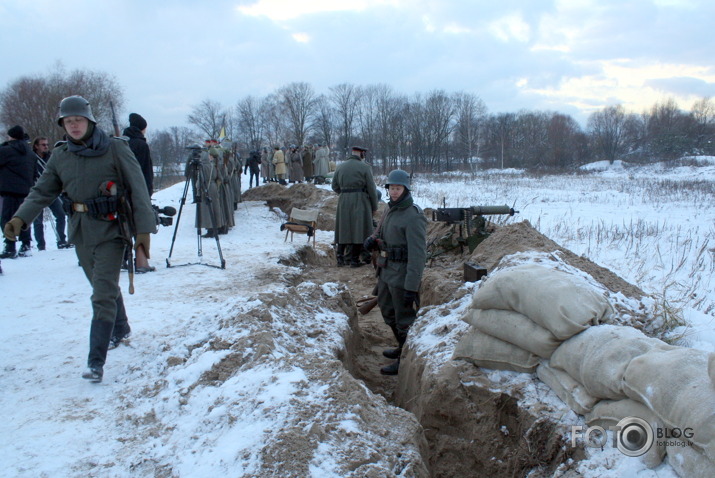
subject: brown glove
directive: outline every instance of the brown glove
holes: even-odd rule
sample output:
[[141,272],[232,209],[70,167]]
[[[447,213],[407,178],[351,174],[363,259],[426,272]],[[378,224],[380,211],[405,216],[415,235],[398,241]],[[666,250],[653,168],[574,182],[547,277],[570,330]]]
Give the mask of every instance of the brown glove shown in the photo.
[[22,229],[25,225],[24,221],[18,217],[14,217],[5,224],[4,230],[4,234],[5,238],[11,241],[16,241]]
[[149,259],[150,257],[150,233],[139,233],[136,237],[134,247],[136,251],[140,246],[143,247],[146,258]]

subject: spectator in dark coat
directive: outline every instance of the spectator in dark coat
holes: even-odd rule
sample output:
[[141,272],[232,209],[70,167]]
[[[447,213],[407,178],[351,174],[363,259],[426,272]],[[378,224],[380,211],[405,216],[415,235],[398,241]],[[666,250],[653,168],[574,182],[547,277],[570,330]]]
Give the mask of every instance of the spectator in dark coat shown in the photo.
[[[0,228],[4,228],[6,223],[13,217],[25,198],[29,193],[34,181],[34,165],[24,129],[17,124],[8,130],[8,140],[0,145],[0,195],[3,199],[0,220]],[[21,231],[20,238],[22,244],[19,253],[20,257],[29,255],[31,247],[31,236],[30,229]],[[18,254],[15,248],[15,242],[5,239],[5,247],[0,258],[15,258]]]
[[[132,112],[129,116],[129,127],[123,131],[123,135],[129,138],[129,147],[139,163],[146,184],[149,197],[153,195],[153,165],[150,150],[145,137],[146,129],[148,125],[145,119],[140,115]],[[143,273],[156,271],[155,267],[150,265],[145,252],[141,247],[136,250],[136,263],[134,269],[136,273]]]
[[147,126],[146,120],[140,115],[132,112],[129,116],[129,127],[123,131],[123,135],[129,138],[129,146],[139,163],[146,183],[150,198],[153,193],[153,165],[150,150],[146,140],[145,134]]
[[259,175],[261,171],[262,160],[261,155],[257,150],[251,152],[245,166],[244,171],[244,175],[250,170],[249,183],[249,190],[252,186],[254,177],[255,177],[255,183],[257,188],[259,184]]

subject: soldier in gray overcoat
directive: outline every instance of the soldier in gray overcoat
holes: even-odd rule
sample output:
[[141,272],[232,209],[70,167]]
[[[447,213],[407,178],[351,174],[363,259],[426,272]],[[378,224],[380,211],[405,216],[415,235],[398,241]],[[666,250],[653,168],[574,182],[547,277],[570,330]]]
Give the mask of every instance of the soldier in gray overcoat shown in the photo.
[[356,146],[352,149],[352,155],[344,162],[338,166],[333,176],[331,188],[340,195],[336,213],[335,242],[337,246],[337,263],[338,267],[347,265],[346,246],[350,244],[351,248],[349,260],[351,267],[358,267],[362,265],[360,257],[363,241],[373,232],[372,214],[377,210],[378,202],[378,195],[370,166],[363,161],[367,149]]
[[394,375],[398,373],[400,357],[409,329],[416,317],[415,307],[419,307],[419,290],[426,259],[426,234],[427,220],[423,212],[413,201],[410,191],[410,181],[409,174],[402,170],[394,170],[389,174],[386,186],[390,199],[386,210],[375,232],[364,241],[363,247],[368,250],[380,250],[377,262],[378,270],[378,302],[384,321],[391,329],[398,343],[398,348],[385,350],[382,355],[395,361],[381,369],[381,374]]
[[[58,123],[64,130],[69,140],[55,147],[43,173],[5,229],[5,236],[14,241],[21,228],[25,228],[64,190],[72,203],[72,213],[69,219],[69,239],[73,244],[80,264],[92,287],[91,297],[93,313],[89,339],[88,370],[82,377],[97,382],[102,380],[103,370],[110,341],[123,338],[128,332],[128,324],[115,323],[119,308],[122,316],[124,306],[119,284],[119,277],[126,244],[115,216],[118,208],[116,199],[125,193],[130,194],[136,235],[134,248],[143,247],[148,259],[150,248],[150,233],[156,232],[156,221],[142,172],[125,139],[110,137],[98,128],[87,100],[79,96],[72,96],[61,100]],[[120,325],[127,327],[119,331]]]
[[325,180],[329,173],[329,149],[325,144],[321,144],[319,148],[316,152],[313,162],[314,162],[314,175],[316,179],[316,184],[322,184]]
[[301,183],[304,177],[303,166],[303,160],[301,152],[299,151],[296,145],[291,145],[289,152],[287,156],[287,161],[289,165],[289,183]]

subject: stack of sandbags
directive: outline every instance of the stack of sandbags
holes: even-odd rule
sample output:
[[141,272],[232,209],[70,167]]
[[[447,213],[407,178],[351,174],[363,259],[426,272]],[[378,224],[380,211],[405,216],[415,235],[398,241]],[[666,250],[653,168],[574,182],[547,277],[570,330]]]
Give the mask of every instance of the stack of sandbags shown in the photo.
[[[589,427],[599,426],[606,430],[610,427],[616,427],[624,418],[636,417],[646,421],[654,431],[663,427],[663,423],[648,407],[637,401],[630,399],[625,399],[621,400],[603,400],[598,402],[589,413],[584,414],[586,423]],[[648,468],[655,468],[661,464],[666,454],[666,446],[662,441],[654,440],[653,444],[647,452],[639,458],[641,459]]]
[[584,278],[539,264],[525,264],[499,271],[485,281],[475,293],[471,307],[462,319],[473,326],[461,339],[455,349],[454,358],[467,360],[481,367],[524,372],[534,372],[539,363],[539,357],[548,359],[561,342],[609,317],[613,310],[603,294],[596,291]]
[[[682,435],[669,440],[665,436],[663,439],[669,441],[691,441],[694,446],[668,446],[668,454],[681,457],[686,456],[689,461],[686,465],[702,468],[715,464],[715,385],[708,372],[709,363],[713,362],[713,354],[694,349],[684,348],[662,349],[658,348],[633,359],[625,370],[624,379],[624,392],[630,398],[644,404],[671,430],[679,430]],[[685,436],[686,429],[692,435],[691,437]],[[681,448],[692,448],[686,451]]]
[[624,388],[623,378],[627,368],[633,359],[646,353],[653,349],[668,350],[676,348],[657,339],[648,337],[633,327],[608,325],[600,325],[578,334],[562,343],[554,352],[550,360],[550,365],[565,372],[581,384],[590,395],[598,399],[618,400],[627,398]]

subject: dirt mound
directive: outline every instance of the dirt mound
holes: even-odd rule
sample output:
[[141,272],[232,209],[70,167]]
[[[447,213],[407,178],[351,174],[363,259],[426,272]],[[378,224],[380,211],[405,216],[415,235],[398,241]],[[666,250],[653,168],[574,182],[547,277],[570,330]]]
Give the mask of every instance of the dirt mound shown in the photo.
[[518,252],[535,251],[554,253],[558,252],[560,257],[568,264],[587,273],[609,290],[613,292],[621,292],[627,297],[639,299],[645,296],[644,292],[636,286],[627,282],[609,270],[596,264],[588,259],[577,255],[571,251],[562,247],[533,228],[527,220],[498,228],[474,250],[473,254],[469,257],[469,261],[484,266],[489,271],[496,267],[504,257]]
[[319,188],[312,184],[306,183],[295,184],[289,187],[273,183],[249,189],[242,194],[242,200],[253,201],[265,201],[270,209],[278,208],[287,218],[293,208],[306,209],[320,209],[318,220],[318,229],[323,230],[334,230],[338,196],[334,192]]

